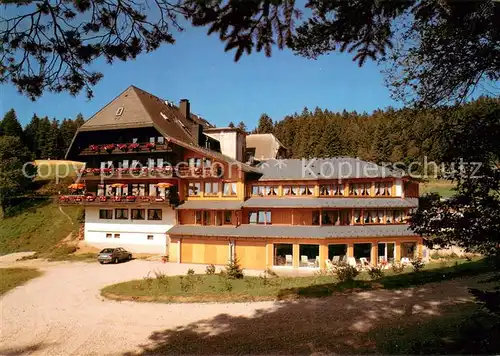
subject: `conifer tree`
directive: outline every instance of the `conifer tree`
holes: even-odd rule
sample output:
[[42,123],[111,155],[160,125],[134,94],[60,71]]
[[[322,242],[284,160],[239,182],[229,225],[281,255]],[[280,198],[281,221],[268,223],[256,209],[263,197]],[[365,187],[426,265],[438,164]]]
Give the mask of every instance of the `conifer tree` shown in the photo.
[[274,128],[274,125],[272,119],[265,113],[263,113],[259,119],[257,130],[257,133],[262,134],[268,133],[272,133]]
[[24,132],[25,141],[28,149],[34,154],[34,158],[36,159],[40,158],[40,154],[41,154],[40,150],[39,141],[40,132],[39,128],[40,124],[40,118],[34,113],[33,116],[29,124],[25,127]]
[[245,132],[247,131],[247,129],[246,124],[242,121],[240,121],[237,127],[241,130]]
[[233,122],[231,122],[233,121],[229,122],[228,127],[230,128],[234,128],[235,126]]
[[78,114],[77,115],[75,120],[74,120],[76,128],[77,129],[81,127],[85,122],[85,120],[82,114],[80,113]]
[[8,136],[19,137],[22,141],[23,133],[22,128],[17,118],[17,117],[16,113],[14,109],[10,109],[5,115],[2,121],[2,129],[3,135]]

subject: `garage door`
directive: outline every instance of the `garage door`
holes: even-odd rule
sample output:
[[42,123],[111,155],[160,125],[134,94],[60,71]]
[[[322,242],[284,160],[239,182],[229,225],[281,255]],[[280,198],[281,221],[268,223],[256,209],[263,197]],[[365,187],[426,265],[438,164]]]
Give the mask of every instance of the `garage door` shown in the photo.
[[266,246],[265,242],[241,241],[236,240],[236,256],[240,262],[241,266],[248,269],[266,269]]
[[227,264],[229,251],[228,242],[224,241],[191,240],[183,240],[181,244],[181,263],[191,263],[208,264],[223,265]]

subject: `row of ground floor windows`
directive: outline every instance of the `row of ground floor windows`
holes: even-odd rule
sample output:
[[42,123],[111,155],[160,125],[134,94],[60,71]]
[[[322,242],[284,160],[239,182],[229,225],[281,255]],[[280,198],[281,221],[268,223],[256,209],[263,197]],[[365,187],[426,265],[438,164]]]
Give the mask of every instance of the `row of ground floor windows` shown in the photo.
[[[370,264],[374,264],[386,262],[393,263],[395,258],[395,242],[381,242],[377,244],[377,253],[378,261],[372,261],[371,255],[372,243],[353,243],[353,256],[357,263],[363,258]],[[320,254],[319,252],[320,246],[316,244],[299,244],[298,255],[299,253],[299,267],[311,267],[316,268],[320,266]],[[274,244],[274,255],[273,266],[293,266],[294,255],[293,244]],[[347,244],[330,244],[328,247],[328,259],[334,263],[338,263],[347,259]],[[401,242],[401,259],[412,259],[415,257],[417,246],[416,242]]]

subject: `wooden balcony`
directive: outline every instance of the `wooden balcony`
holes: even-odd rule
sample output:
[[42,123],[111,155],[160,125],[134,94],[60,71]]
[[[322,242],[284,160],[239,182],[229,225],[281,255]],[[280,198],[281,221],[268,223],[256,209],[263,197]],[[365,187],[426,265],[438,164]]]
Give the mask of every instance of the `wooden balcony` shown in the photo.
[[134,154],[139,153],[162,152],[172,152],[172,148],[170,144],[153,144],[148,143],[134,144],[129,143],[127,144],[114,144],[92,145],[82,150],[79,155],[83,156],[100,155],[121,154],[132,153]]
[[178,196],[173,197],[147,196],[99,196],[77,195],[62,195],[57,198],[60,205],[72,205],[95,206],[120,206],[125,205],[142,206],[159,205],[166,206],[164,205],[176,206],[178,203]]
[[83,169],[78,172],[79,176],[85,178],[85,180],[117,179],[142,179],[140,178],[154,179],[163,178],[161,179],[178,178],[218,178],[222,176],[222,172],[218,169],[212,168],[195,168],[185,167],[179,168],[168,166],[169,167],[159,168],[158,167],[152,168],[145,167],[139,168],[87,168]]

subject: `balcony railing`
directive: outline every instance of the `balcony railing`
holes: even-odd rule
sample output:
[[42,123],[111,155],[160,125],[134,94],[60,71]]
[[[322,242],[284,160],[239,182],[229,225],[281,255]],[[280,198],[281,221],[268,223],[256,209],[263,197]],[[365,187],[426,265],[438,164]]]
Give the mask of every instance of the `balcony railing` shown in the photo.
[[219,168],[206,167],[208,168],[181,167],[177,168],[177,167],[168,166],[166,167],[158,167],[150,168],[146,167],[136,168],[86,168],[82,169],[78,172],[79,176],[88,178],[95,177],[96,179],[105,178],[171,178],[175,177],[180,178],[194,178],[217,177],[222,177],[222,170]]
[[165,197],[155,196],[108,196],[74,195],[60,195],[57,201],[62,205],[110,205],[126,203],[131,204],[137,203],[160,204],[174,205],[178,203],[178,198],[170,196]]
[[91,145],[80,152],[80,155],[104,155],[124,153],[136,153],[157,151],[162,152],[171,152],[172,148],[170,144],[144,143],[139,144],[139,143],[124,143],[120,144],[113,144]]

